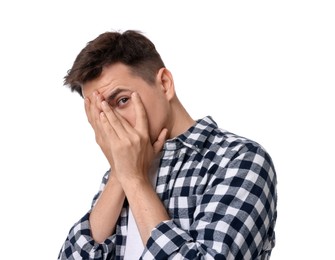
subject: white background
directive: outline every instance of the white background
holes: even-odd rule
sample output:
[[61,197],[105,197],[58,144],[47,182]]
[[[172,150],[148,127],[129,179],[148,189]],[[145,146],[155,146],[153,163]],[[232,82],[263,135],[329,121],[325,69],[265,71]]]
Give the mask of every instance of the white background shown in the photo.
[[294,259],[331,259],[334,255],[334,214],[330,212],[334,205],[334,97],[333,92],[335,80],[335,10],[333,1],[185,1],[61,1],[23,1],[2,1],[0,5],[0,134],[0,227],[0,259],[55,259],[70,227],[88,210],[92,198],[108,165],[94,140],[93,133],[85,118],[82,99],[62,85],[64,76],[78,53],[87,43],[104,31],[134,29],[143,31],[155,44],[167,66],[173,73],[178,95],[195,120],[210,114],[221,127],[257,141],[263,145],[272,156],[277,170],[279,199],[278,203],[277,244],[271,260]]

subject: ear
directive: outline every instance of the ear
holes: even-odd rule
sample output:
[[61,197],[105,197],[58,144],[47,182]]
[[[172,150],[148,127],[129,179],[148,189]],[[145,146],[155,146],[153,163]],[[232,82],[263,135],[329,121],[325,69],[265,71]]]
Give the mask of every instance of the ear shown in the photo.
[[171,73],[168,69],[164,68],[161,68],[157,74],[157,79],[156,77],[159,86],[163,89],[162,90],[166,96],[169,101],[176,96],[173,78]]

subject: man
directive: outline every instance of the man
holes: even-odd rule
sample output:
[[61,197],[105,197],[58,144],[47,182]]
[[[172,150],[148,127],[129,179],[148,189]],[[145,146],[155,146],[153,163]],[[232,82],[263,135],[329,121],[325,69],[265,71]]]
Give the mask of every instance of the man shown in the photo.
[[133,31],[120,32],[107,32],[102,34],[88,44],[79,54],[65,79],[65,84],[84,97],[87,117],[95,132],[96,140],[110,164],[110,170],[104,175],[100,191],[93,200],[91,210],[72,227],[59,255],[59,259],[262,259],[268,259],[275,242],[274,228],[276,219],[276,174],[270,157],[260,145],[250,140],[219,129],[210,116],[194,122],[177,98],[172,75],[165,66],[153,43],[139,32]]

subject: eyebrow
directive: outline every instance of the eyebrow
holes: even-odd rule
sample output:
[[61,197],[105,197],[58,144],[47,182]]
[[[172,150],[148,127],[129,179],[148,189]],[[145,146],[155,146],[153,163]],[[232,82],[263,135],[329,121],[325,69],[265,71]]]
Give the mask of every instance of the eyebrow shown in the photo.
[[121,88],[117,88],[115,89],[106,97],[106,101],[109,103],[113,102],[114,100],[120,93],[130,91],[129,89]]

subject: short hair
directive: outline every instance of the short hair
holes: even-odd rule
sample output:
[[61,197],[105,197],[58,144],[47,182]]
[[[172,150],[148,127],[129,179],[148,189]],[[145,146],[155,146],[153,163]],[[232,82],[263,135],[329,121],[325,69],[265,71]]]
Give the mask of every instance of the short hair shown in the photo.
[[88,43],[80,52],[77,56],[72,67],[64,78],[64,84],[70,87],[72,92],[77,91],[83,98],[82,88],[83,84],[100,76],[104,67],[118,63],[122,63],[128,66],[131,72],[140,77],[151,85],[155,83],[155,79],[159,69],[165,66],[153,43],[139,31],[128,30],[122,33],[118,32],[106,32],[101,34],[96,38]]

